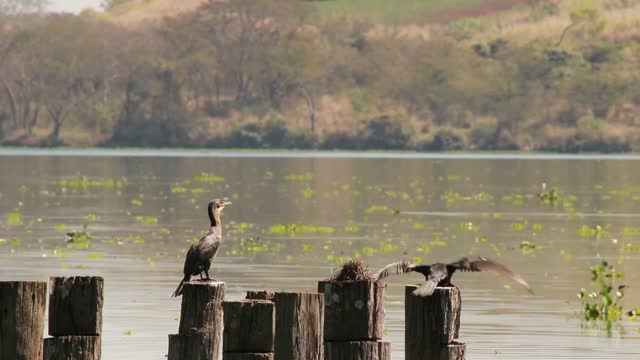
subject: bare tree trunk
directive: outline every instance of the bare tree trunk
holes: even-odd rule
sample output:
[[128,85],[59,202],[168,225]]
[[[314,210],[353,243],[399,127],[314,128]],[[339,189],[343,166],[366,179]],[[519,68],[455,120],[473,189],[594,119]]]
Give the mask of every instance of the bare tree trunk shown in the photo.
[[580,22],[576,22],[569,25],[564,29],[558,41],[555,45],[556,46],[560,46],[569,30],[577,25],[581,24],[582,22],[581,20]]
[[35,126],[37,122],[41,108],[40,105],[36,105],[35,111],[34,111],[32,116],[28,122],[27,127],[27,131],[28,135],[32,135],[33,133],[33,129]]
[[64,118],[63,115],[64,111],[60,110],[52,111],[51,109],[47,109],[52,121],[53,121],[54,125],[53,129],[49,136],[48,135],[48,140],[50,143],[57,144],[59,143],[59,139],[60,133]]
[[309,94],[305,87],[301,87],[301,92],[305,99],[309,112],[309,117],[311,130],[314,135],[315,133],[317,116],[315,104],[313,97]]
[[10,107],[12,116],[13,125],[17,127],[18,115],[18,111],[16,101],[13,92],[7,83],[4,79],[2,79],[2,83],[5,91],[9,100]]
[[23,106],[22,111],[21,124],[23,129],[27,129],[28,125],[28,121],[30,118],[32,107],[32,103],[28,101],[27,101],[25,105]]
[[215,75],[214,79],[215,97],[216,107],[219,108],[220,106],[220,92],[221,94],[220,86],[221,88],[220,82],[221,82],[218,75]]

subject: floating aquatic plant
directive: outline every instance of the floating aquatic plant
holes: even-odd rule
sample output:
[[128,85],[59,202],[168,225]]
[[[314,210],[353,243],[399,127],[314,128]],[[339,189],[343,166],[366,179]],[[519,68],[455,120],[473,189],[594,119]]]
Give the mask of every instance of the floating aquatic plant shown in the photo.
[[126,178],[116,179],[94,179],[84,176],[79,176],[72,179],[66,179],[58,180],[54,183],[57,187],[66,188],[70,188],[76,190],[82,190],[93,187],[100,188],[121,188],[128,184]]
[[224,181],[224,177],[218,176],[212,173],[207,173],[203,172],[199,174],[192,177],[193,181],[204,183],[211,184],[218,182],[222,182]]
[[145,224],[154,224],[158,223],[158,218],[149,216],[135,216],[135,220],[140,223]]
[[10,225],[18,225],[22,224],[21,215],[19,212],[12,212],[7,215],[7,224]]
[[602,259],[599,264],[590,267],[593,291],[589,291],[583,288],[577,295],[581,302],[582,307],[581,312],[584,320],[588,322],[602,322],[607,333],[607,335],[611,335],[612,325],[617,323],[626,315],[629,320],[634,321],[639,315],[638,309],[624,310],[622,303],[627,285],[619,284],[619,280],[624,279],[624,274],[616,270],[613,265]]
[[557,189],[553,188],[549,190],[546,189],[546,184],[543,183],[543,190],[539,193],[537,195],[540,200],[544,203],[552,206],[559,202],[561,199],[560,193]]
[[525,240],[521,242],[520,247],[521,250],[523,254],[528,255],[534,254],[540,250],[541,248],[542,247],[534,243],[530,240]]
[[290,181],[308,181],[313,179],[313,174],[311,173],[305,173],[303,174],[289,174],[284,177],[285,180]]
[[630,244],[629,242],[628,244],[624,244],[621,249],[622,251],[627,252],[633,252],[640,253],[640,246]]
[[269,233],[274,234],[288,234],[290,237],[297,233],[299,234],[318,233],[332,234],[336,231],[333,227],[321,226],[303,225],[291,224],[279,224],[269,227]]
[[604,234],[605,232],[604,228],[603,228],[599,225],[592,226],[582,225],[578,230],[578,232],[581,236],[586,237],[598,237]]
[[87,231],[87,226],[85,223],[82,230],[76,230],[67,232],[67,243],[68,243],[67,247],[75,249],[84,249],[88,248],[90,242],[93,238]]
[[100,253],[90,253],[87,255],[87,259],[92,260],[99,260],[103,258],[103,255]]
[[365,213],[368,214],[379,212],[384,212],[390,214],[398,213],[396,212],[398,211],[385,205],[373,205],[366,209],[365,208]]

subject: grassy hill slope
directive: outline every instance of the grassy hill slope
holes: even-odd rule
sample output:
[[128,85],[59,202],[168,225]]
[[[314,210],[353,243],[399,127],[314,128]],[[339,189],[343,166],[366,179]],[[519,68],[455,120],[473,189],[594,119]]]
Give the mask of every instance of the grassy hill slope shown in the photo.
[[[324,18],[343,17],[355,19],[365,19],[377,23],[400,25],[411,23],[423,24],[449,22],[463,17],[482,16],[510,9],[517,5],[526,4],[528,0],[330,0],[328,1],[317,1],[318,15]],[[135,25],[150,20],[155,20],[193,10],[209,0],[129,0],[115,6],[110,12],[114,21],[124,25]]]

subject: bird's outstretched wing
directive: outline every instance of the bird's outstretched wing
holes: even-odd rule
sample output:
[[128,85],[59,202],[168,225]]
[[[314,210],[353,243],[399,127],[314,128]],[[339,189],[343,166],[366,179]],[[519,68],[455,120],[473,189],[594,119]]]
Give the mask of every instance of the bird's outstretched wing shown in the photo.
[[495,261],[481,256],[468,256],[448,265],[459,271],[469,271],[473,272],[484,271],[490,271],[507,278],[522,285],[522,286],[526,287],[529,292],[533,293],[528,284],[519,274],[515,273],[508,268],[506,266]]
[[412,261],[408,260],[402,260],[390,264],[379,270],[374,276],[374,280],[381,280],[390,276],[398,275],[407,273],[413,271],[415,265]]

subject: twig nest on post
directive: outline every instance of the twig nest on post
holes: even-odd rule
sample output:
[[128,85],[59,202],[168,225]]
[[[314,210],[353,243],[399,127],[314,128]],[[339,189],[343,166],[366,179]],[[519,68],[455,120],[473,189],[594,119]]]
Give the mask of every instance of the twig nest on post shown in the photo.
[[365,268],[360,260],[354,259],[348,259],[339,270],[327,280],[319,282],[318,289],[324,296],[325,315],[324,332],[326,341],[346,341],[379,340],[382,336],[384,309],[383,303],[384,285],[374,280],[372,274]]
[[373,280],[373,275],[368,271],[360,260],[356,259],[347,259],[338,272],[335,273],[326,281],[335,282],[357,281],[362,280]]

